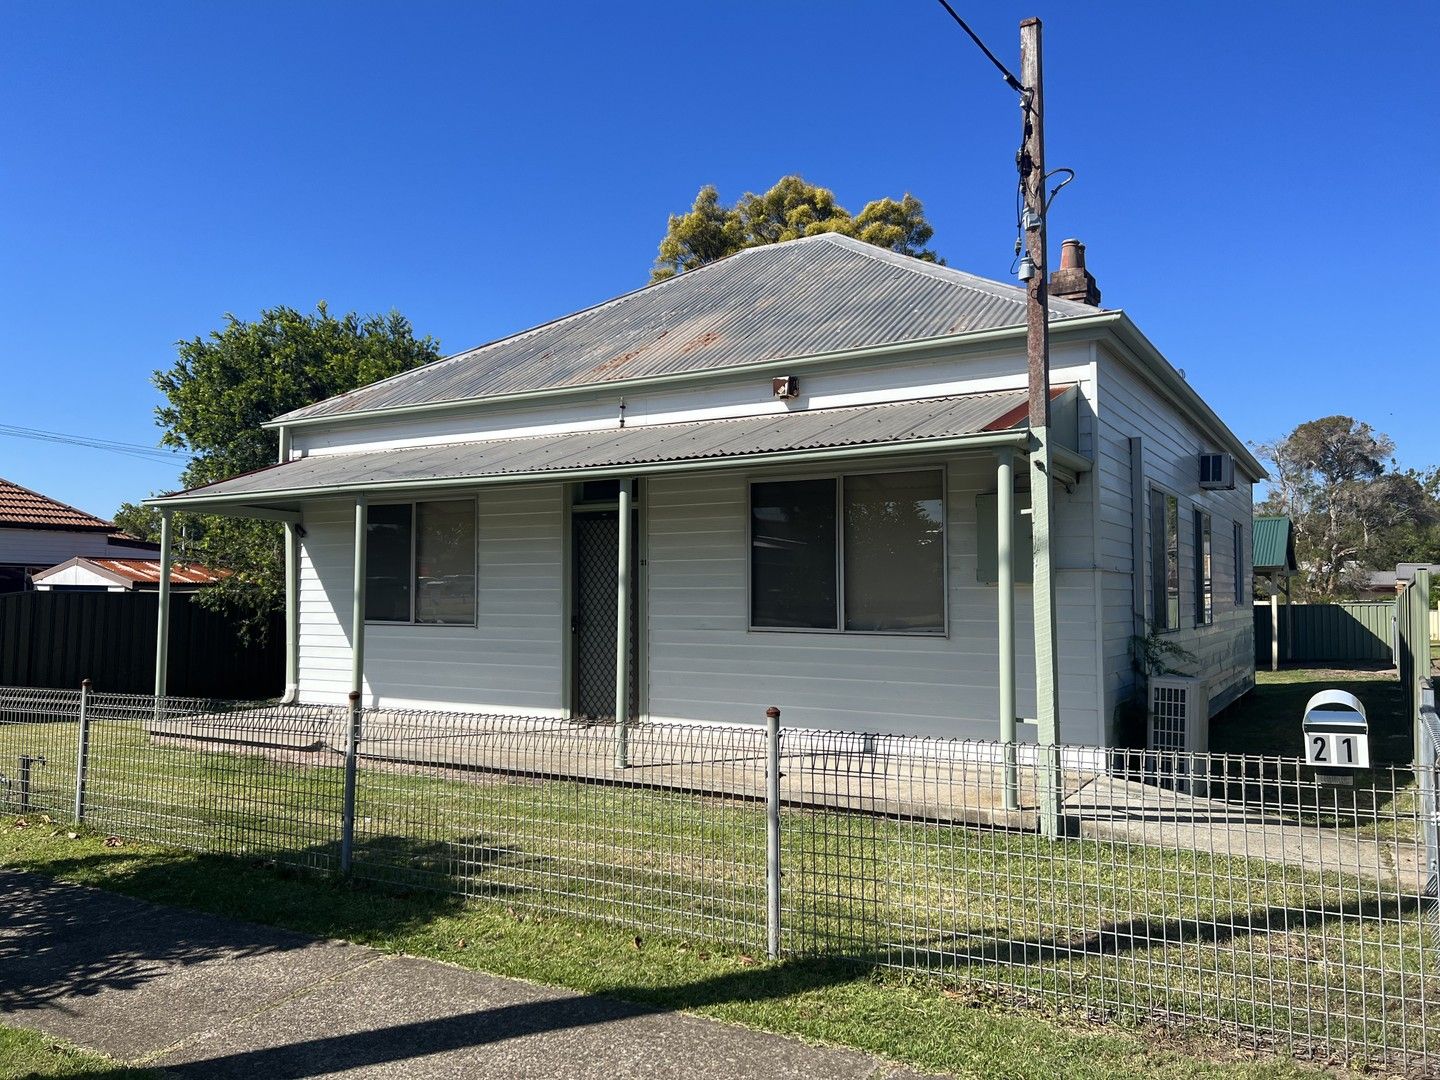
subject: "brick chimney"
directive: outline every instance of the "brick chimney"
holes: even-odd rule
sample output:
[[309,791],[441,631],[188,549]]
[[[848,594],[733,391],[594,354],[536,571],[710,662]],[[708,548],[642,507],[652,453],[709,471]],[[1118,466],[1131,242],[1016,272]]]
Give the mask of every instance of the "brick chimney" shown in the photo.
[[1048,295],[1099,307],[1101,295],[1094,278],[1086,269],[1085,258],[1085,245],[1077,239],[1064,239],[1062,246],[1060,268],[1051,275]]

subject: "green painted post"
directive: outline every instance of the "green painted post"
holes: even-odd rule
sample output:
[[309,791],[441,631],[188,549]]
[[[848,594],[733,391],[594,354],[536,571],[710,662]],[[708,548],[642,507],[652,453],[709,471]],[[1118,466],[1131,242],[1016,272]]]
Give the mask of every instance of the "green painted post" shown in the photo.
[[616,769],[628,768],[628,734],[630,687],[629,622],[632,568],[631,563],[631,513],[633,480],[623,479],[619,483],[618,512],[615,720],[616,727],[614,764]]
[[[285,687],[283,700],[288,703],[298,699],[298,649],[299,529],[295,523],[287,521],[284,525],[285,603]],[[280,427],[279,432],[279,446],[278,461],[282,464],[289,460],[291,455],[291,433],[289,427]]]
[[353,570],[352,589],[352,657],[351,690],[363,696],[364,649],[366,594],[366,570],[368,527],[368,505],[366,496],[361,494],[356,496],[354,512]]
[[354,512],[353,578],[352,583],[352,688],[348,694],[347,730],[344,754],[341,834],[339,866],[341,874],[348,875],[352,869],[357,783],[358,751],[363,713],[364,644],[366,595],[366,569],[368,526],[368,505],[366,495],[356,495]]
[[1411,636],[1412,642],[1411,654],[1413,658],[1410,691],[1410,696],[1414,706],[1414,760],[1419,761],[1422,734],[1420,728],[1420,706],[1422,701],[1424,680],[1429,678],[1432,668],[1432,655],[1429,630],[1429,601],[1431,585],[1431,572],[1425,568],[1417,568],[1413,583],[1410,587]]
[[1005,806],[1012,811],[1019,808],[1016,750],[1016,637],[1014,603],[1014,452],[1009,447],[997,451],[997,488],[996,511],[997,533],[997,588],[998,682],[1000,737],[1003,744],[1003,779]]
[[158,578],[158,608],[154,691],[156,699],[155,706],[157,719],[161,710],[161,700],[166,694],[168,683],[168,654],[170,619],[170,585],[172,554],[172,511],[162,508],[161,516],[160,564]]

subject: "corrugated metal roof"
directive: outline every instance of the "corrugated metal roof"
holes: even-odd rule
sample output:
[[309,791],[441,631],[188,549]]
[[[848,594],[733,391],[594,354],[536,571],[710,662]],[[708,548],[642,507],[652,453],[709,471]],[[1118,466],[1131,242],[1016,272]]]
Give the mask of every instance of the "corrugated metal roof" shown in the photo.
[[[707,370],[1022,325],[1026,319],[1023,289],[901,255],[837,234],[824,234],[745,251],[560,319],[287,414],[281,419],[294,420],[609,382],[624,379]],[[1054,319],[1096,314],[1096,308],[1052,297],[1049,308]]]
[[[64,570],[79,566],[99,572],[101,576],[144,585],[158,584],[160,577],[160,560],[139,558],[111,558],[78,556],[33,575],[35,581],[42,582]],[[219,581],[223,575],[198,564],[172,563],[170,579],[172,585],[207,585]]]
[[[141,584],[157,584],[160,579],[160,559],[87,558],[82,561]],[[220,580],[220,574],[201,565],[173,563],[171,569],[170,580],[172,585],[198,585],[211,584]]]
[[69,529],[114,531],[116,526],[112,523],[7,480],[0,479],[0,526],[48,529]]
[[1254,518],[1252,530],[1252,567],[1257,571],[1276,569],[1296,570],[1291,521],[1288,517],[1279,515],[1259,515]]
[[[348,488],[422,481],[534,475],[611,467],[643,466],[649,464],[708,461],[782,452],[893,444],[910,444],[1025,426],[1025,389],[898,403],[800,411],[777,415],[642,426],[305,457],[171,496],[172,506],[194,498],[239,495],[274,495],[315,489]],[[1068,388],[1053,388],[1057,398]]]

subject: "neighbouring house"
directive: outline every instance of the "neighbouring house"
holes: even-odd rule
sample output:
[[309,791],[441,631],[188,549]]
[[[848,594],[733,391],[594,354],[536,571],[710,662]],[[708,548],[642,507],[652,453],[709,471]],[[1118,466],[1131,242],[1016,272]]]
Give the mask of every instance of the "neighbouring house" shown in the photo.
[[[164,515],[191,510],[283,521],[288,535],[289,694],[304,702],[343,703],[354,686],[367,704],[561,717],[759,722],[773,703],[793,726],[998,738],[1007,660],[1017,657],[1019,737],[1034,742],[1037,699],[1029,499],[1025,294],[1021,289],[828,234],[749,250],[539,326],[276,418],[282,458],[275,466],[151,501]],[[1111,744],[1137,678],[1131,659],[1135,635],[1157,634],[1194,653],[1212,714],[1254,685],[1251,553],[1252,483],[1265,475],[1254,456],[1121,310],[1102,310],[1079,243],[1069,240],[1052,283],[1050,440],[1054,574],[1038,598],[1055,604],[1060,738],[1067,743]],[[1007,622],[999,580],[1013,572],[1014,623]]]
[[146,557],[158,552],[158,546],[127,535],[110,522],[7,480],[0,479],[0,594],[29,589],[32,575],[73,557]]
[[[1285,642],[1293,642],[1293,619],[1291,610],[1292,580],[1298,572],[1293,525],[1290,518],[1284,515],[1256,515],[1253,523],[1252,570],[1257,586],[1263,585],[1267,599],[1262,601],[1257,594],[1256,603],[1267,602],[1270,608],[1271,670],[1277,670],[1281,661],[1282,637],[1278,605],[1283,595],[1286,625]],[[1287,646],[1286,660],[1290,659]]]
[[1427,569],[1434,579],[1440,576],[1440,563],[1410,562],[1401,562],[1393,569],[1389,570],[1365,572],[1360,579],[1359,588],[1363,595],[1379,598],[1393,598],[1401,588],[1415,579],[1416,571],[1420,569]]
[[[78,556],[57,565],[31,575],[35,590],[65,592],[92,591],[125,592],[129,591],[158,592],[162,562],[157,558],[91,558]],[[192,592],[221,580],[219,574],[200,565],[175,563],[170,566],[170,587],[173,592]]]

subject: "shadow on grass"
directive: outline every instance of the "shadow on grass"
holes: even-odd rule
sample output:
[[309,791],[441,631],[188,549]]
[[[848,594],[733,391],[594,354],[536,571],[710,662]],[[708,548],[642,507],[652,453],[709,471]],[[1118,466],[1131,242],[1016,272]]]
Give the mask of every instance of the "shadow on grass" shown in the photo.
[[[628,1021],[645,1025],[662,1012],[776,1000],[853,981],[902,957],[908,966],[982,976],[997,969],[1129,954],[1173,946],[1225,944],[1243,936],[1302,929],[1319,935],[1328,924],[1416,917],[1416,901],[1370,899],[1353,903],[1237,909],[1209,919],[1136,919],[1110,923],[1085,936],[1016,937],[1008,927],[991,926],[949,935],[920,934],[882,946],[831,940],[832,953],[659,985],[607,984],[597,996],[535,991],[539,999],[440,1016],[406,1016],[459,997],[424,993],[403,996],[396,1011],[360,1018],[356,1031],[327,1025],[314,1035],[292,1029],[259,1032],[259,1041],[281,1043],[219,1053],[185,1064],[165,1065],[172,1076],[300,1078],[394,1063],[439,1053],[486,1047],[520,1038]],[[0,1005],[66,1007],[62,999],[113,990],[133,991],[179,967],[305,947],[311,941],[294,931],[365,942],[415,932],[466,907],[465,897],[436,891],[370,887],[213,856],[164,856],[104,869],[106,887],[148,900],[199,906],[212,913],[286,926],[288,932],[227,923],[49,883],[32,875],[4,908],[0,946]],[[443,848],[385,839],[357,849],[357,856],[394,862],[409,853],[436,866],[443,865]],[[84,877],[115,857],[99,853],[46,862],[46,873]],[[484,846],[494,866],[516,857],[512,852]],[[845,917],[858,926],[870,913],[856,910]],[[626,1041],[607,1036],[596,1047]]]
[[[124,850],[45,859],[43,876],[0,874],[0,1013],[98,994],[104,990],[135,990],[174,971],[220,960],[230,961],[308,947],[314,935],[364,941],[422,927],[465,906],[464,886],[494,867],[522,865],[526,858],[509,849],[486,844],[483,837],[464,839],[467,858],[455,874],[442,871],[453,849],[448,844],[405,841],[389,837],[356,843],[355,858],[392,877],[384,887],[366,888],[285,864],[325,863],[330,846],[276,854],[276,859],[166,853],[140,859],[125,858]],[[279,931],[219,922],[154,904],[168,904],[240,920],[288,928]],[[51,880],[94,881],[106,891],[83,890]],[[510,891],[502,883],[485,884],[486,895],[502,898]]]

